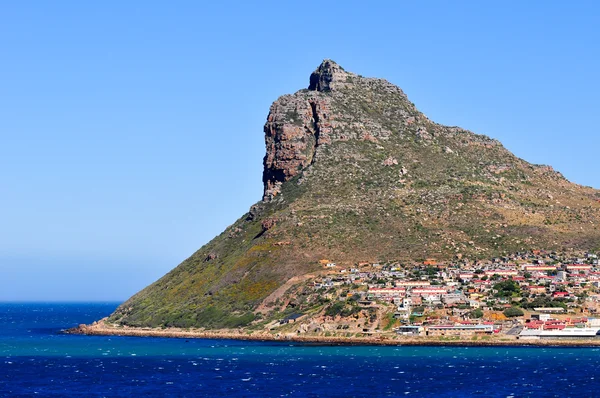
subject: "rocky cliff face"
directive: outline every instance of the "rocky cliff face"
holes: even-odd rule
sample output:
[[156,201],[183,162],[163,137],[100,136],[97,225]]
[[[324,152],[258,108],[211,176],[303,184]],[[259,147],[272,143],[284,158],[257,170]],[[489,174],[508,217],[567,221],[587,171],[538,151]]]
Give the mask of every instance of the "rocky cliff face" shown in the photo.
[[266,151],[263,176],[264,190],[263,200],[267,201],[271,200],[280,192],[282,184],[297,175],[315,161],[319,146],[331,143],[333,128],[335,121],[331,114],[330,97],[320,94],[348,85],[347,81],[352,76],[332,61],[326,59],[316,71],[311,74],[309,88],[292,95],[284,95],[274,102],[270,109],[264,129],[265,135]]
[[[373,86],[380,85],[385,88],[384,93],[390,93],[406,99],[405,95],[399,88],[379,79],[367,79],[348,72],[331,60],[326,60],[311,74],[308,90],[302,90],[292,95],[284,95],[274,102],[270,109],[264,129],[265,135],[266,151],[263,176],[264,190],[263,200],[270,201],[280,192],[282,184],[294,177],[313,163],[318,156],[320,146],[330,144],[334,141],[343,141],[355,138],[375,141],[379,138],[388,139],[392,132],[379,125],[352,120],[346,115],[332,111],[332,103],[348,109],[348,102],[351,98],[353,89],[360,86]],[[388,115],[408,120],[411,113],[416,113],[416,109],[407,100],[406,111]],[[404,123],[411,123],[417,119],[413,118]]]
[[263,200],[269,201],[280,192],[282,184],[297,175],[315,160],[319,146],[331,142],[331,116],[328,99],[320,96],[315,92],[291,96],[287,95],[280,98],[271,106],[270,112],[264,128],[266,148],[266,155],[264,159],[264,170],[263,174],[264,192]]
[[141,326],[194,326],[211,327],[234,326],[251,322],[257,308],[267,296],[291,279],[320,269],[319,260],[326,259],[351,267],[361,261],[412,263],[431,256],[439,260],[478,259],[533,249],[564,250],[572,248],[588,249],[600,246],[600,192],[571,183],[550,168],[533,165],[513,155],[497,141],[459,128],[436,124],[418,111],[401,89],[382,79],[366,78],[346,71],[332,61],[326,59],[310,76],[308,88],[279,98],[272,105],[264,128],[266,148],[263,178],[265,196],[246,214],[163,278],[134,296],[117,310],[110,320],[123,324]]

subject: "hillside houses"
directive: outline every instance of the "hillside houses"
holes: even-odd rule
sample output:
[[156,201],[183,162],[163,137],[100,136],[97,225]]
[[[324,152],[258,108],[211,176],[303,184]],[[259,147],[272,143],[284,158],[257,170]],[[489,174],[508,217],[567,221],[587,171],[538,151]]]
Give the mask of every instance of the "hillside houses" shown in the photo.
[[429,259],[420,264],[378,263],[337,264],[332,268],[333,260],[323,264],[327,276],[316,278],[313,285],[315,289],[323,289],[343,299],[347,297],[359,297],[365,302],[393,306],[399,318],[407,320],[416,318],[429,311],[447,311],[451,315],[465,318],[484,315],[474,310],[502,312],[507,308],[520,307],[533,311],[542,308],[559,308],[563,312],[597,311],[600,304],[600,268],[593,262],[598,259],[596,254],[580,254],[576,256],[563,256],[559,254],[536,251],[483,261],[471,262],[463,260],[445,264]]

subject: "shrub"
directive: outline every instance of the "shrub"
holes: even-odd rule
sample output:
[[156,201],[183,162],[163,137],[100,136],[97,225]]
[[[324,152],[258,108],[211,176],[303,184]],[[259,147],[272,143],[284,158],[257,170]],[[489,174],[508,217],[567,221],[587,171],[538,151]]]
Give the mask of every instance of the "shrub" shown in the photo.
[[329,316],[334,317],[341,314],[344,309],[345,305],[345,303],[341,301],[338,301],[334,303],[334,304],[327,308],[326,312],[325,310],[325,315]]
[[503,313],[506,317],[514,317],[523,316],[524,314],[524,312],[519,308],[515,307],[511,307],[504,310]]
[[499,292],[495,295],[498,297],[509,297],[520,294],[520,287],[515,281],[511,280],[501,282],[497,283],[492,287]]

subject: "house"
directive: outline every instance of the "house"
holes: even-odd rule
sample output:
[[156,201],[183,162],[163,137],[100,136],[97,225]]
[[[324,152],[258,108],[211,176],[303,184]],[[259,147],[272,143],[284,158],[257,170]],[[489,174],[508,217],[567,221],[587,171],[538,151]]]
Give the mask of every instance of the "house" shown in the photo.
[[527,289],[531,294],[542,294],[546,293],[546,288],[543,286],[528,286]]
[[410,308],[398,307],[393,317],[396,319],[404,319],[406,320],[410,318],[410,313],[411,309]]
[[560,281],[566,281],[567,279],[567,273],[564,271],[558,271],[557,273],[557,277],[556,279]]
[[480,308],[481,306],[481,302],[474,300],[469,300],[468,302],[470,307],[473,308]]
[[404,325],[406,326],[400,326],[397,330],[397,334],[404,335],[417,335],[421,334],[424,330],[424,327],[422,326]]
[[437,295],[428,295],[423,297],[426,303],[433,306],[442,304],[441,297]]
[[558,320],[549,320],[544,323],[543,329],[546,330],[561,330],[565,328],[566,326],[567,325],[563,322]]
[[444,304],[448,305],[463,302],[467,299],[466,298],[463,293],[449,293],[444,296],[443,299]]
[[280,324],[284,324],[293,323],[295,322],[305,314],[294,313],[279,321]]
[[475,276],[475,274],[473,273],[468,273],[464,272],[466,273],[460,273],[458,276],[458,278],[466,281],[473,279]]

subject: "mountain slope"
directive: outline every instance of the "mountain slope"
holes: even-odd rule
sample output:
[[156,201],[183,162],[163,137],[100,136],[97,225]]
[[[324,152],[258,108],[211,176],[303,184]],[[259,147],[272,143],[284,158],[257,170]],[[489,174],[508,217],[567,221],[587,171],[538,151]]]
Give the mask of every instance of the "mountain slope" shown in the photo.
[[236,222],[169,273],[128,300],[109,318],[112,322],[136,326],[197,326],[209,328],[243,326],[254,320],[256,307],[269,295],[291,278],[320,270],[319,260],[325,259],[349,266],[364,261],[380,262],[397,261],[408,263],[433,257],[441,261],[488,258],[505,253],[541,248],[561,251],[598,248],[600,234],[600,191],[571,183],[549,167],[533,165],[514,156],[497,141],[459,128],[436,124],[420,113],[399,88],[384,80],[364,77],[348,72],[332,61],[326,59],[310,77],[309,88],[279,98],[271,107],[264,130],[267,153],[264,159],[264,197]]

